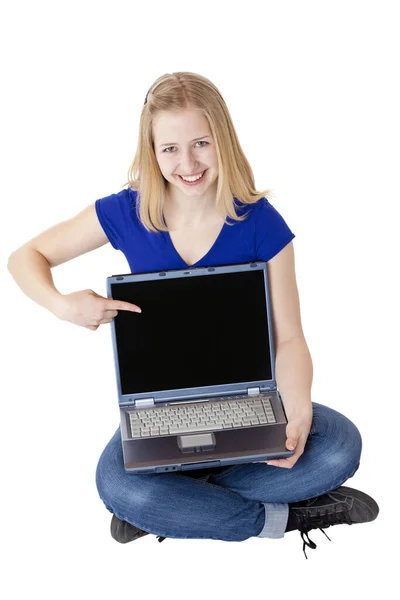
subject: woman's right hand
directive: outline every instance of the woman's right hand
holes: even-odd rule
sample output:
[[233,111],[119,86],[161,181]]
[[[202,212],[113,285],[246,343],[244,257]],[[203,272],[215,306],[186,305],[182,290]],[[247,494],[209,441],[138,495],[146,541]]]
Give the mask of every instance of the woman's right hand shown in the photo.
[[100,324],[110,323],[114,317],[118,314],[118,310],[126,310],[134,312],[141,312],[141,308],[128,302],[102,297],[92,290],[88,289],[63,295],[58,308],[55,314],[59,318],[87,328],[96,331]]

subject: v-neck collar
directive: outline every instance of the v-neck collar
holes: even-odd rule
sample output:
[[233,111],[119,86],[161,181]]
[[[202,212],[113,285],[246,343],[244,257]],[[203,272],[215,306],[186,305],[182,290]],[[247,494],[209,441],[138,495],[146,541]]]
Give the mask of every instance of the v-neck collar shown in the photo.
[[186,268],[194,267],[205,259],[209,257],[209,256],[215,248],[218,243],[223,235],[226,229],[227,225],[225,221],[216,239],[211,247],[204,256],[197,261],[191,265],[187,264],[183,259],[176,249],[174,245],[171,237],[169,231],[163,232],[166,234],[166,238],[173,252],[179,259],[183,264]]

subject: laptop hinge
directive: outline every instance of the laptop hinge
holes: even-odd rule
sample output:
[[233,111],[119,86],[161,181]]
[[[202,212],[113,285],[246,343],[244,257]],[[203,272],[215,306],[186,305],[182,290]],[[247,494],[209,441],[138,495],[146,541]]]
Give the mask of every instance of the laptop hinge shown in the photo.
[[140,408],[153,407],[154,405],[154,398],[146,398],[142,399],[139,399],[135,400],[135,408]]
[[251,396],[260,395],[260,388],[258,387],[253,387],[251,388],[247,388],[248,395]]

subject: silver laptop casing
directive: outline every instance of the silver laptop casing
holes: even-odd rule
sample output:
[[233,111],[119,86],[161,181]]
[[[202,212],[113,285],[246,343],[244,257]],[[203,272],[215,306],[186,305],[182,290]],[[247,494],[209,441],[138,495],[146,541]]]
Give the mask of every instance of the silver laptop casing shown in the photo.
[[[286,429],[287,421],[281,397],[277,388],[275,377],[275,357],[267,265],[266,261],[231,265],[201,267],[146,273],[115,275],[106,279],[107,297],[112,298],[112,285],[167,278],[192,277],[249,270],[263,270],[264,279],[272,378],[268,380],[248,381],[240,383],[167,390],[135,394],[122,394],[119,367],[115,318],[111,323],[111,330],[120,415],[120,428],[125,471],[132,473],[154,473],[220,467],[237,464],[289,457],[295,453],[286,449]],[[213,402],[229,401],[226,398],[242,395],[252,396],[262,394],[269,398],[276,418],[276,423],[195,434],[173,435],[132,439],[130,432],[130,412],[147,408],[166,406],[172,403]],[[133,297],[130,302],[136,303]],[[140,318],[140,314],[133,316]]]

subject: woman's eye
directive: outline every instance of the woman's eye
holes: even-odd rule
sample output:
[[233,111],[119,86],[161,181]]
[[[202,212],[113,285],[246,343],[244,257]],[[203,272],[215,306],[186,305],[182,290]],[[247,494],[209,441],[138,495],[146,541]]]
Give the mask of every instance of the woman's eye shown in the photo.
[[[207,143],[205,140],[201,140],[195,143],[198,143],[196,144],[200,143],[208,145],[208,141]],[[162,151],[165,152],[171,148],[175,148],[175,146],[171,146],[166,148]],[[170,153],[172,152],[168,152],[166,153]],[[203,145],[202,147],[204,147]]]

